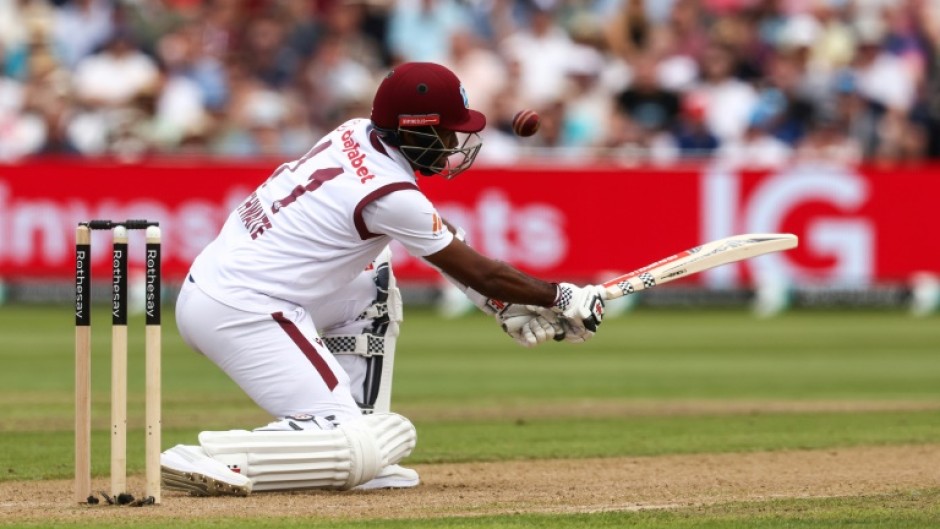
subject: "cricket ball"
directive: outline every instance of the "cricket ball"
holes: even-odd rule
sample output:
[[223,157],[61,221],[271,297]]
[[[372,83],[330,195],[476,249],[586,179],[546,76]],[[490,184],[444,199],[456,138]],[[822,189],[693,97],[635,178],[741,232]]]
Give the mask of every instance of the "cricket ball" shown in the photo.
[[515,115],[512,122],[512,127],[515,134],[521,137],[528,137],[534,135],[538,130],[540,126],[540,117],[534,110],[528,109],[518,111]]

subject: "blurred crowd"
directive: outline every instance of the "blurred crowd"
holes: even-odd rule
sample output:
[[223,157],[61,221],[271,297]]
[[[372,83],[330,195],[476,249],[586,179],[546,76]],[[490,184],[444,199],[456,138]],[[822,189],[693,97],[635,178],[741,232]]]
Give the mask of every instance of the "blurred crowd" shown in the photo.
[[[472,106],[489,116],[481,158],[498,163],[533,155],[581,161],[602,157],[625,163],[666,163],[703,156],[736,165],[768,167],[805,157],[849,162],[871,161],[898,162],[940,157],[940,2],[933,0],[0,0],[0,162],[42,155],[115,156],[129,160],[152,154],[291,157],[305,152],[318,137],[350,117],[368,117],[375,87],[391,66],[404,61],[432,61],[448,65],[462,79]],[[538,135],[523,139],[511,135],[511,116],[522,107],[536,109],[543,118]]]

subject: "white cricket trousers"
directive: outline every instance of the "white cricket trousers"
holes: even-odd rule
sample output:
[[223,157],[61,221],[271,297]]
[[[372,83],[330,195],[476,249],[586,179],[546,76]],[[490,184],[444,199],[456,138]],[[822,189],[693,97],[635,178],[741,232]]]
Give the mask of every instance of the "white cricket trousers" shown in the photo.
[[363,273],[343,291],[332,296],[329,301],[306,308],[284,302],[283,306],[269,313],[246,312],[218,302],[198,288],[198,278],[185,280],[176,305],[176,322],[181,336],[188,345],[214,362],[262,408],[276,418],[299,414],[309,414],[321,417],[334,416],[338,423],[361,416],[361,411],[351,392],[350,375],[346,369],[353,371],[353,378],[361,378],[365,373],[356,373],[358,357],[342,354],[346,370],[321,342],[317,329],[339,333],[358,334],[372,320],[354,321],[375,298],[375,287],[370,273]]

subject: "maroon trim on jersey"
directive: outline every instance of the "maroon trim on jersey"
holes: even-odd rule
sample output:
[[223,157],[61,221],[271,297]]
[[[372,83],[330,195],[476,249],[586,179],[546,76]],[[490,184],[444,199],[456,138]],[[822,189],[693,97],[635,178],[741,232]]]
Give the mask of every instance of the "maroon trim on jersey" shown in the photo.
[[376,200],[393,192],[408,189],[419,190],[416,184],[405,182],[400,182],[381,187],[373,191],[364,197],[356,206],[354,210],[354,223],[361,239],[364,240],[380,236],[380,234],[376,234],[369,232],[365,224],[362,214],[365,207]]
[[380,140],[377,133],[374,129],[369,132],[369,137],[371,145],[379,152],[388,157],[391,158],[386,149],[384,145]]
[[338,384],[338,379],[314,345],[310,343],[295,324],[284,316],[282,312],[276,312],[271,314],[273,318],[310,361],[320,375],[329,390],[332,391]]

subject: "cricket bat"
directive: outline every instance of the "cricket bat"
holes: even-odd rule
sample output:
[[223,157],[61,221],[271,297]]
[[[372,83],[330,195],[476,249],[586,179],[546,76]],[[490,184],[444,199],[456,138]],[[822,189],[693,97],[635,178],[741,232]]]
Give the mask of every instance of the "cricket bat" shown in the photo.
[[606,281],[602,285],[604,300],[611,300],[663,284],[722,265],[747,259],[774,252],[792,249],[799,245],[797,236],[785,233],[766,233],[764,234],[743,234],[716,240],[672,255],[633,271]]

